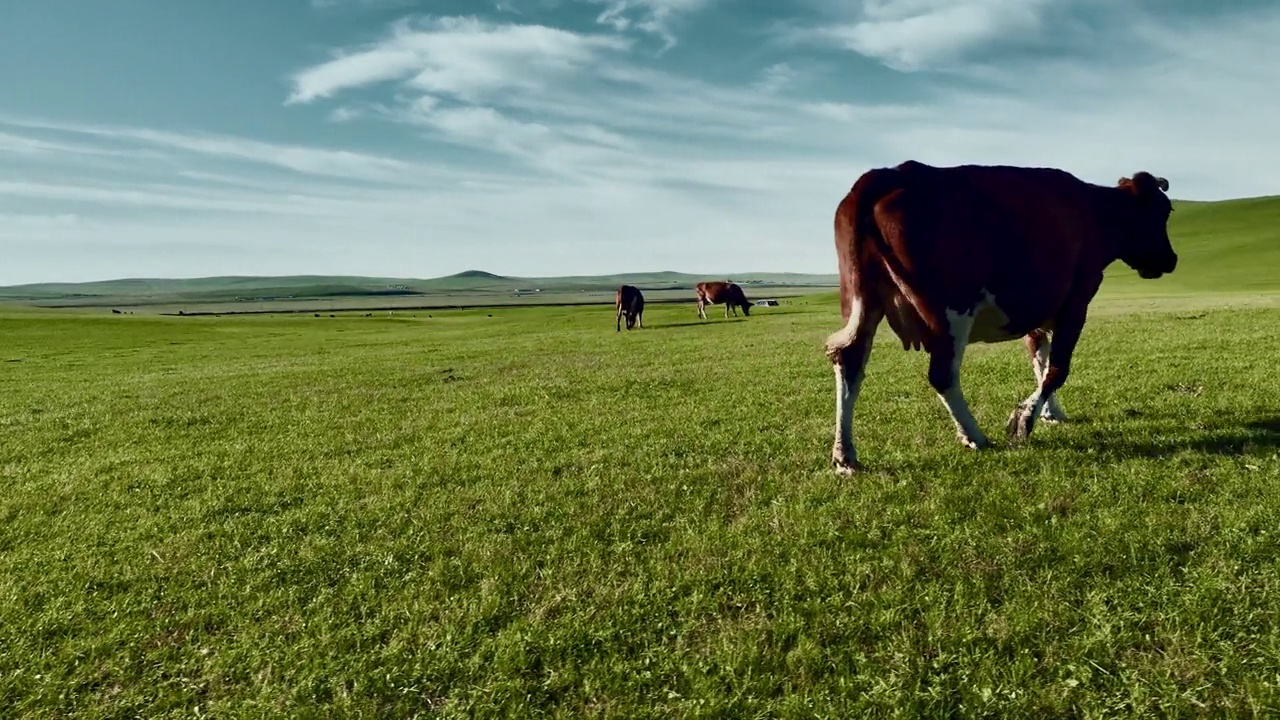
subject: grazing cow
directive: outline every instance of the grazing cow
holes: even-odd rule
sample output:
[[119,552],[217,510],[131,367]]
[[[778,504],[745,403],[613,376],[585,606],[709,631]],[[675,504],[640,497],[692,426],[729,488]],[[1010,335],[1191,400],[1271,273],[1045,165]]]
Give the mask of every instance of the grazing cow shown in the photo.
[[628,330],[633,329],[638,322],[640,328],[643,328],[642,317],[644,306],[644,297],[639,289],[630,285],[621,285],[616,292],[615,305],[617,314],[616,331],[620,332],[622,319],[625,314],[626,320],[626,326]]
[[930,355],[928,379],[952,417],[961,443],[975,449],[991,444],[977,426],[960,389],[960,368],[966,345],[1025,338],[1038,382],[1035,391],[1013,410],[1006,428],[1011,442],[1028,438],[1040,413],[1061,416],[1053,397],[1067,379],[1071,358],[1085,322],[1088,305],[1101,285],[1104,269],[1118,258],[1148,280],[1173,271],[1178,261],[1167,234],[1167,220],[1172,210],[1166,180],[1142,171],[1120,180],[1115,188],[1091,184],[1057,169],[970,165],[941,168],[910,161],[896,167],[870,170],[861,176],[839,204],[834,217],[844,328],[829,337],[825,351],[835,367],[836,423],[832,460],[838,470],[849,473],[859,467],[852,432],[852,417],[876,329],[885,318],[905,349],[924,349]]
[[706,305],[723,303],[725,307],[725,317],[728,318],[731,307],[736,318],[737,308],[741,308],[744,315],[749,317],[749,309],[755,304],[747,300],[743,291],[737,284],[725,281],[698,282],[696,289],[698,318],[707,319],[705,311]]

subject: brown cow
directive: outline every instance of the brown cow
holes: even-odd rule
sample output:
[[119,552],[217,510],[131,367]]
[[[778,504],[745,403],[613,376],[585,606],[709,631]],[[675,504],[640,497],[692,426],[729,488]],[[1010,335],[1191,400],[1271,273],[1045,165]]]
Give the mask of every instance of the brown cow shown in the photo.
[[731,307],[736,318],[737,308],[741,308],[744,316],[749,316],[749,308],[753,306],[752,302],[748,301],[743,291],[737,284],[725,281],[698,282],[696,289],[698,318],[707,319],[705,308],[708,304],[725,304],[725,317],[728,318]]
[[620,332],[622,319],[625,314],[626,320],[626,326],[628,330],[633,329],[638,322],[640,328],[643,328],[642,317],[644,306],[644,297],[639,289],[630,285],[621,285],[616,292],[615,303],[617,314],[616,330]]
[[1037,418],[1053,398],[1068,376],[1071,357],[1084,325],[1089,304],[1102,283],[1104,269],[1118,258],[1148,280],[1173,271],[1178,261],[1167,234],[1167,220],[1172,210],[1166,180],[1141,171],[1111,187],[1089,184],[1059,169],[971,165],[941,168],[910,161],[896,167],[870,170],[861,176],[835,210],[834,226],[841,285],[841,310],[846,326],[828,339],[826,351],[834,366],[836,379],[836,424],[832,458],[837,469],[847,473],[859,467],[852,435],[852,417],[876,329],[884,318],[906,349],[925,349],[930,355],[928,379],[953,419],[960,442],[974,449],[991,444],[978,427],[959,388],[960,368],[966,345],[1025,338],[1037,376],[1037,389],[1014,409],[1006,428],[1011,441],[1027,439]]

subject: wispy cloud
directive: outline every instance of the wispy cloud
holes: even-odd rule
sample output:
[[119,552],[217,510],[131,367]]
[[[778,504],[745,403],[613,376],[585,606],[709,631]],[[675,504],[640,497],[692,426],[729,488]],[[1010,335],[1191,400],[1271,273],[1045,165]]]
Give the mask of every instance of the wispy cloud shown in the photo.
[[755,89],[767,93],[777,92],[792,83],[798,77],[798,72],[786,62],[780,62],[767,67],[760,73],[760,78],[754,85]]
[[81,217],[74,213],[40,214],[6,214],[0,213],[0,226],[7,226],[24,228],[73,227],[81,224]]
[[[876,59],[895,69],[906,71],[925,69],[960,60],[969,54],[988,50],[999,45],[1024,43],[1040,35],[1045,29],[1045,16],[1052,6],[1049,0],[863,0],[859,9],[842,22],[827,23],[790,32],[794,40],[825,42]],[[1065,4],[1075,0],[1060,0]]]
[[374,8],[405,8],[413,6],[416,0],[310,0],[311,8],[318,10],[330,10],[340,8],[359,8],[363,9]]
[[[231,159],[277,167],[300,173],[340,178],[398,181],[415,170],[414,166],[401,160],[346,150],[309,147],[300,145],[271,143],[252,139],[205,133],[188,134],[150,129],[51,122],[0,117],[0,124],[108,140],[112,141]],[[24,143],[33,150],[54,150],[92,154],[125,154],[122,150],[26,139]],[[16,136],[0,135],[0,150],[8,139]]]
[[[767,185],[780,157],[823,176],[843,171],[850,181],[868,163],[891,163],[906,159],[1056,163],[1102,182],[1110,182],[1115,161],[1174,163],[1171,155],[1154,151],[1171,131],[1140,128],[1127,115],[1135,102],[1154,103],[1178,96],[1179,90],[1150,75],[1153,65],[1179,69],[1165,74],[1183,87],[1195,87],[1200,48],[1226,25],[1174,27],[1131,23],[1129,43],[1096,55],[1063,53],[1006,64],[971,65],[966,72],[987,89],[932,84],[919,100],[856,101],[835,96],[799,98],[778,93],[801,77],[792,62],[774,62],[743,86],[710,82],[645,66],[642,55],[600,42],[600,38],[537,26],[491,25],[472,19],[444,18],[413,30],[401,23],[387,40],[359,51],[376,54],[401,47],[410,33],[429,48],[467,47],[460,59],[433,67],[427,77],[448,77],[450,82],[421,83],[425,63],[403,72],[393,105],[383,107],[377,116],[425,128],[431,138],[508,157],[525,167],[573,182],[604,181],[657,187],[683,183],[752,192]],[[858,23],[884,31],[884,55],[913,66],[959,58],[1011,36],[1034,34],[1050,10],[1045,0],[882,0],[861,3]],[[1080,128],[1091,125],[1111,128],[1127,149],[1080,154],[1061,141],[1064,136],[1093,145],[1105,139]],[[1166,127],[1191,126],[1223,103],[1208,100],[1184,120],[1164,120]],[[528,82],[513,57],[523,66],[557,63],[560,72]],[[503,68],[502,72],[474,72],[470,68]],[[807,84],[823,80],[809,74]]]
[[[808,27],[841,27],[821,42],[751,48],[706,72],[682,53],[655,54],[641,23],[661,19],[686,48],[698,43],[693,13],[721,7],[713,3],[557,3],[563,14],[546,15],[542,1],[529,0],[504,22],[477,18],[412,18],[384,26],[374,42],[344,46],[293,74],[274,108],[283,127],[314,128],[314,140],[285,142],[222,133],[0,117],[0,225],[0,239],[30,249],[0,268],[0,282],[45,277],[38,268],[64,268],[51,253],[74,247],[85,274],[177,274],[230,272],[297,272],[438,275],[476,266],[516,275],[671,268],[720,273],[763,268],[830,272],[830,212],[861,171],[911,158],[939,164],[976,162],[1051,165],[1103,184],[1142,168],[1170,178],[1175,196],[1206,199],[1280,192],[1273,170],[1280,162],[1271,121],[1280,111],[1280,97],[1269,69],[1280,65],[1280,10],[1272,6],[1186,17],[1158,15],[1131,3],[1122,11],[1103,1],[906,0],[852,3]],[[120,247],[164,248],[166,252],[109,254]]]
[[632,29],[651,34],[661,39],[664,43],[660,53],[669,50],[677,44],[677,39],[673,29],[674,24],[680,16],[687,15],[712,4],[712,0],[586,0],[595,4],[602,4],[606,6],[596,19],[597,23],[609,26],[620,33]]
[[387,38],[371,45],[341,52],[333,59],[295,74],[289,103],[307,103],[346,90],[392,80],[407,80],[410,87],[474,102],[499,91],[545,88],[561,76],[593,63],[602,52],[625,50],[631,43],[626,39],[604,35],[585,35],[540,25],[495,24],[471,16],[396,22]]
[[78,144],[52,141],[46,139],[8,133],[0,131],[0,153],[8,153],[20,155],[59,154],[88,155],[107,155],[120,154],[109,149]]

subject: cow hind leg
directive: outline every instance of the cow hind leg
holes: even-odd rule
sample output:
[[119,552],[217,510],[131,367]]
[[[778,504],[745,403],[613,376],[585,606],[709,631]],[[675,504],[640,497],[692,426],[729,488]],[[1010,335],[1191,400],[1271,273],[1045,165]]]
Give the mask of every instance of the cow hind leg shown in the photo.
[[[1025,341],[1038,387],[1043,381],[1044,375],[1048,369],[1051,344],[1051,338],[1045,333],[1041,331],[1036,331],[1025,336]],[[1039,416],[1041,420],[1051,423],[1065,422],[1066,415],[1055,392],[1047,397]]]
[[832,362],[835,376],[836,417],[832,457],[833,467],[842,474],[850,474],[862,468],[858,460],[852,430],[853,413],[860,391],[875,334],[883,314],[880,309],[865,305],[855,298],[852,303],[852,311],[844,328],[829,337],[826,344],[826,354]]
[[1084,313],[1079,311],[1078,317],[1072,316],[1058,320],[1052,343],[1048,349],[1048,361],[1037,388],[1029,397],[1017,406],[1011,414],[1006,429],[1010,441],[1016,443],[1027,439],[1033,430],[1036,419],[1046,408],[1048,399],[1052,398],[1065,382],[1069,372],[1071,358],[1083,327]]
[[948,310],[946,314],[949,326],[948,333],[933,340],[929,349],[930,355],[928,375],[929,381],[951,416],[955,426],[957,435],[962,444],[973,449],[982,449],[990,446],[990,442],[982,432],[969,408],[960,386],[960,370],[974,320],[974,314],[958,314]]

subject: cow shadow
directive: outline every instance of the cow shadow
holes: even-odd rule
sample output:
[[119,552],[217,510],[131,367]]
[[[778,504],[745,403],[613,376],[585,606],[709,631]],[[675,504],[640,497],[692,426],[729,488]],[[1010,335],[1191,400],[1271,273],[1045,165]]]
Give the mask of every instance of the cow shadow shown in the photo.
[[1104,449],[1108,452],[1133,457],[1161,458],[1188,452],[1216,456],[1241,456],[1280,451],[1280,416],[1246,422],[1238,425],[1205,430],[1189,440],[1183,436],[1163,438],[1142,437],[1138,438],[1127,437],[1122,423],[1100,423],[1096,421],[1071,419],[1071,423],[1110,428],[1110,432],[1095,430],[1086,437],[1062,438],[1055,439],[1062,447],[1077,451]]

